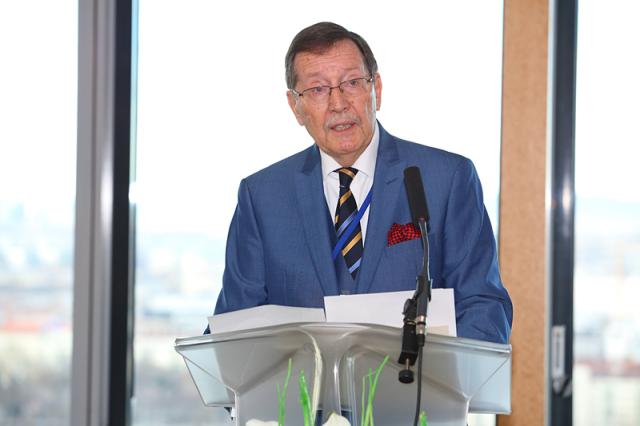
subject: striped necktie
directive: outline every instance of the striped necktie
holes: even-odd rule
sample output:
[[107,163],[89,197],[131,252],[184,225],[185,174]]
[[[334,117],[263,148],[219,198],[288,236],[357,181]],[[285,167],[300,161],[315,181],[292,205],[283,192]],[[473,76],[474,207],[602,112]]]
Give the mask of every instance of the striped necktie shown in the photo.
[[[335,226],[338,241],[357,215],[357,206],[356,201],[350,189],[350,185],[358,170],[350,167],[338,169],[340,184],[340,188],[338,204],[336,209]],[[344,245],[341,250],[343,256],[350,274],[355,280],[358,269],[359,269],[363,251],[362,235],[360,223],[358,223],[352,233],[347,237]]]

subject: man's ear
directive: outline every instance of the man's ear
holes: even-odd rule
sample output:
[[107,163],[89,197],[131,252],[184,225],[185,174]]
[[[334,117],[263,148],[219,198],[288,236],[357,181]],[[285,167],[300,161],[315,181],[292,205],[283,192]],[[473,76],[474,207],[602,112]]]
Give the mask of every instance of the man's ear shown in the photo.
[[297,103],[297,100],[295,96],[290,89],[288,92],[287,90],[287,97],[288,103],[297,121],[301,126],[304,125],[304,118],[302,114],[298,109],[299,107]]
[[382,83],[381,78],[379,73],[376,73],[374,80],[375,83],[374,88],[375,86],[376,104],[376,111],[379,111],[381,106],[381,101]]

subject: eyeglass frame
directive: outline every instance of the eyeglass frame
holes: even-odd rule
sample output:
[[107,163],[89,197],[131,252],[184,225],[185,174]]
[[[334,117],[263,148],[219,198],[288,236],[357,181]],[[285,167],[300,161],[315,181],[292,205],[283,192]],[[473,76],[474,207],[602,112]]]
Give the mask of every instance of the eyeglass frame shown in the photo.
[[[322,85],[310,87],[299,92],[294,89],[290,89],[293,94],[298,97],[304,97],[304,93],[314,89],[321,88],[329,88],[329,93],[326,99],[330,99],[333,89],[339,88],[341,94],[344,94],[344,90],[341,86],[346,83],[356,80],[365,80],[366,83],[372,83],[374,79],[374,76],[367,77],[360,77],[348,79],[341,82],[337,86]],[[313,99],[312,97],[308,99]]]

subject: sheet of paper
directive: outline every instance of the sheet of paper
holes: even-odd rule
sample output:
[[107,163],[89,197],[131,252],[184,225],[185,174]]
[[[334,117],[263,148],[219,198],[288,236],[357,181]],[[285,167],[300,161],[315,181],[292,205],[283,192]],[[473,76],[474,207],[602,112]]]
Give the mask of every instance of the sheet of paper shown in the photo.
[[258,328],[290,323],[319,322],[325,322],[325,317],[324,310],[320,308],[310,308],[292,307],[276,305],[263,305],[256,307],[250,308],[238,311],[215,315],[208,318],[210,329],[213,334]]
[[[375,324],[397,327],[403,327],[403,309],[405,301],[413,296],[413,291],[396,292],[334,296],[324,297],[326,322],[356,323]],[[428,306],[427,333],[442,334],[452,336],[457,335],[453,289],[432,289],[432,299]]]

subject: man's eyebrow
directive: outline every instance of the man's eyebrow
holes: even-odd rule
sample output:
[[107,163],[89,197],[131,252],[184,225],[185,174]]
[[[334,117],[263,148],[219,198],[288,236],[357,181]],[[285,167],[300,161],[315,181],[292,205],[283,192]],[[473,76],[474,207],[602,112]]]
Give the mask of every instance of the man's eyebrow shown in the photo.
[[[327,80],[327,78],[320,72],[314,72],[316,73],[312,73],[307,76],[306,80],[311,80],[315,79],[322,80]],[[361,66],[357,66],[355,67],[349,68],[344,70],[343,74],[347,74],[354,71],[361,71],[362,67]]]

